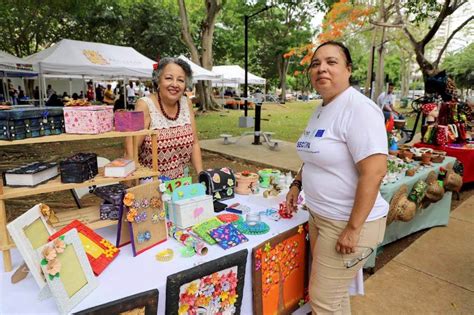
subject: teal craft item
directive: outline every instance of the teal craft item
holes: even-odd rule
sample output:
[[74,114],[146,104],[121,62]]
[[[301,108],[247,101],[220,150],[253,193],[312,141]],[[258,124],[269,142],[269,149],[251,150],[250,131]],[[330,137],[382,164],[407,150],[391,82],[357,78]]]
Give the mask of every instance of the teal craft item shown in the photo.
[[205,195],[206,193],[205,194],[206,189],[204,185],[200,183],[195,183],[197,184],[192,184],[184,186],[179,187],[174,190],[171,197],[172,201],[176,201],[183,200],[196,197]]
[[185,246],[180,249],[181,256],[184,257],[191,257],[195,255],[196,253],[193,248]]
[[271,185],[270,184],[271,179],[273,183],[278,183],[281,172],[279,170],[271,169],[263,169],[259,171],[258,170],[259,180],[259,186],[263,188],[267,188]]
[[209,235],[209,231],[219,227],[225,223],[221,222],[218,218],[214,217],[199,224],[194,226],[192,229],[194,233],[195,233],[203,240],[210,245],[212,245],[216,244],[216,241]]
[[265,222],[260,221],[255,224],[251,225],[250,226],[247,222],[241,221],[233,224],[237,227],[238,230],[244,234],[251,235],[259,235],[264,234],[269,232],[270,228]]

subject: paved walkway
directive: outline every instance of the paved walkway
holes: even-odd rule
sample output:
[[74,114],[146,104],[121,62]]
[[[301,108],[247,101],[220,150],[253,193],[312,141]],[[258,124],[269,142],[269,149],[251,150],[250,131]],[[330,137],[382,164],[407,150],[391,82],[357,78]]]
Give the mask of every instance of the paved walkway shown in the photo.
[[[351,299],[353,314],[474,314],[474,196],[472,196],[451,213],[449,225],[445,227],[436,227],[427,232],[401,253],[379,270],[365,282],[366,295],[362,297],[355,297]],[[202,148],[216,153],[234,157],[277,168],[296,172],[302,163],[295,151],[295,143],[282,142],[280,151],[271,151],[267,145],[252,145],[253,136],[244,136],[235,144],[224,145],[223,139],[200,141]]]
[[351,301],[353,314],[474,314],[474,197],[473,195],[452,212],[448,226],[433,228],[418,239],[411,245],[388,263],[374,275],[365,281],[365,287],[366,295],[362,297],[354,297]]
[[[238,137],[231,138],[231,141],[239,140],[235,143],[225,145],[223,139],[200,140],[201,149],[236,158],[253,162],[282,170],[297,172],[299,169],[302,163],[296,152],[295,143],[288,142],[279,140],[279,151],[270,150],[270,148],[267,144],[257,145],[253,145],[254,138],[253,134],[248,136]],[[279,137],[275,134],[275,138]],[[262,136],[261,141],[264,141]]]

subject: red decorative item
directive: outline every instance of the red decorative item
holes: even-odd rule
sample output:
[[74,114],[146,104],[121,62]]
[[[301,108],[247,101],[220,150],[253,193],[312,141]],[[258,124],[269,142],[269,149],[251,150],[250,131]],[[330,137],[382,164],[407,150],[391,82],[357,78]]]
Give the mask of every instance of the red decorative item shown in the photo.
[[221,214],[216,217],[221,221],[225,223],[229,223],[237,221],[240,217],[236,214]]
[[279,212],[280,217],[287,219],[289,219],[293,217],[293,214],[288,211],[286,204],[286,202],[281,202],[279,205],[279,209],[278,214]]
[[421,106],[422,113],[426,116],[428,116],[431,112],[437,108],[437,104],[433,103],[426,103]]
[[48,240],[51,241],[57,238],[72,229],[77,229],[78,234],[83,236],[92,242],[96,246],[91,246],[87,244],[84,244],[84,240],[81,238],[86,253],[94,274],[97,276],[116,258],[120,250],[107,240],[103,238],[91,229],[78,220],[74,220],[69,224],[49,237]]
[[144,112],[138,112],[116,111],[114,114],[114,119],[115,131],[136,131],[144,129]]
[[436,135],[436,143],[441,146],[443,146],[447,144],[448,142],[448,126],[438,125]]

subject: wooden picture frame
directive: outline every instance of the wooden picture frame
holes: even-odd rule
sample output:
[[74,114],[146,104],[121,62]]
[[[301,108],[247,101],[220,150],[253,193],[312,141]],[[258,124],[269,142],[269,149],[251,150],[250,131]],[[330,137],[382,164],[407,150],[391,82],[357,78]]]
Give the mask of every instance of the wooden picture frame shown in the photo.
[[77,230],[91,266],[95,275],[100,275],[103,271],[118,255],[120,250],[98,234],[78,220],[74,220],[69,224],[49,237],[49,242],[64,234],[70,230],[75,229]]
[[309,240],[307,224],[306,223],[293,228],[270,239],[253,248],[252,259],[252,278],[253,300],[253,310],[254,314],[290,314],[304,304],[307,299],[309,260]]
[[40,263],[47,282],[61,314],[66,314],[76,305],[80,302],[98,286],[98,281],[93,272],[76,229],[72,229],[56,239],[37,249],[38,257],[40,257]]
[[158,307],[159,291],[156,289],[146,291],[123,298],[90,308],[74,313],[76,315],[111,315],[127,313],[128,314],[133,314],[156,315],[158,311]]
[[[197,314],[213,314],[225,311],[231,314],[240,314],[245,278],[245,272],[248,253],[247,249],[237,252],[197,266],[187,270],[168,276],[166,288],[166,307],[165,314],[177,314],[181,311],[190,311],[189,313],[197,312]],[[227,293],[224,295],[216,294],[218,290]],[[189,299],[193,299],[192,305],[189,304]],[[193,293],[188,293],[190,289]]]
[[7,228],[16,246],[23,258],[29,270],[39,287],[41,291],[40,295],[49,295],[44,290],[48,291],[47,283],[41,269],[39,257],[36,250],[43,245],[48,243],[48,237],[56,231],[48,222],[48,218],[43,215],[41,209],[45,205],[41,204],[37,204],[26,212],[8,224]]
[[[119,225],[117,233],[117,242],[118,246],[123,246],[127,241],[131,241],[133,254],[135,256],[167,240],[167,230],[165,209],[162,201],[161,194],[159,189],[160,181],[154,181],[127,189],[124,199],[124,205],[120,214]],[[128,226],[128,234],[127,231],[127,224]]]

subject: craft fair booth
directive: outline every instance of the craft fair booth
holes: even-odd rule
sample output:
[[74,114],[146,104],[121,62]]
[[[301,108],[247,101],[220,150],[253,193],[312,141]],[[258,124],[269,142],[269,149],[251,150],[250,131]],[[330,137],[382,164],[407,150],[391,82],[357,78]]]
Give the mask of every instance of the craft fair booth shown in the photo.
[[[425,208],[419,207],[416,211],[414,217],[407,222],[395,220],[387,225],[383,242],[378,247],[378,249],[397,240],[421,230],[436,226],[444,226],[448,224],[451,207],[452,192],[447,191],[444,195],[441,200],[431,204]],[[413,176],[404,176],[396,181],[382,185],[380,191],[383,198],[390,203],[395,194],[400,191],[402,186],[406,186],[407,192],[411,191],[416,183],[420,181],[425,181],[430,172],[435,172],[438,176],[441,168],[446,168],[450,163],[453,164],[457,159],[450,157],[446,157],[442,163],[433,163],[416,172]],[[374,268],[376,263],[377,247],[363,268]]]
[[36,77],[38,74],[32,69],[31,64],[28,64],[28,62],[21,58],[16,57],[12,55],[2,51],[0,51],[0,77],[2,80],[4,95],[4,99],[7,101],[11,101],[11,96],[8,92],[7,78],[10,78],[15,88],[20,85],[25,91],[26,89],[24,85],[23,79],[26,78]]
[[[184,246],[172,238],[135,256],[131,244],[121,247],[119,255],[96,279],[99,283],[96,289],[74,307],[71,312],[77,312],[113,301],[120,300],[116,305],[124,304],[133,295],[155,289],[159,292],[154,295],[152,299],[158,299],[157,314],[178,314],[178,306],[189,307],[194,301],[183,299],[181,295],[193,281],[207,280],[209,275],[214,275],[219,281],[226,282],[224,275],[215,273],[223,269],[228,271],[233,276],[232,281],[237,281],[237,296],[234,304],[241,314],[262,314],[264,309],[275,313],[282,304],[286,310],[296,309],[304,304],[305,290],[307,283],[307,266],[308,251],[307,228],[308,212],[303,210],[298,211],[293,218],[275,221],[264,214],[268,209],[277,207],[284,200],[285,192],[276,197],[264,198],[261,193],[257,195],[238,195],[224,202],[229,205],[239,203],[250,207],[253,213],[262,212],[261,221],[269,225],[269,232],[259,235],[246,235],[248,241],[225,250],[217,245],[209,245],[207,255],[195,255],[191,257],[183,257],[181,251]],[[53,298],[39,300],[39,288],[31,275],[15,285],[10,282],[11,273],[2,272],[1,279],[4,299],[0,307],[0,313],[30,313],[57,314],[57,308]],[[292,259],[291,271],[279,285],[277,269],[269,270],[265,259],[278,259],[284,262],[284,254]],[[96,230],[101,236],[113,243],[117,236],[117,225]],[[351,286],[352,295],[364,293],[361,272]],[[198,296],[225,289],[215,283],[204,290],[199,285]],[[174,255],[167,261],[158,261],[156,255],[170,249]],[[17,251],[13,250],[13,266],[19,266],[23,260]],[[288,246],[286,251],[276,251],[281,246]],[[202,307],[203,314],[211,314]],[[225,211],[220,214],[236,215]],[[17,303],[22,300],[28,300],[28,303]],[[265,283],[272,278],[274,283]]]

